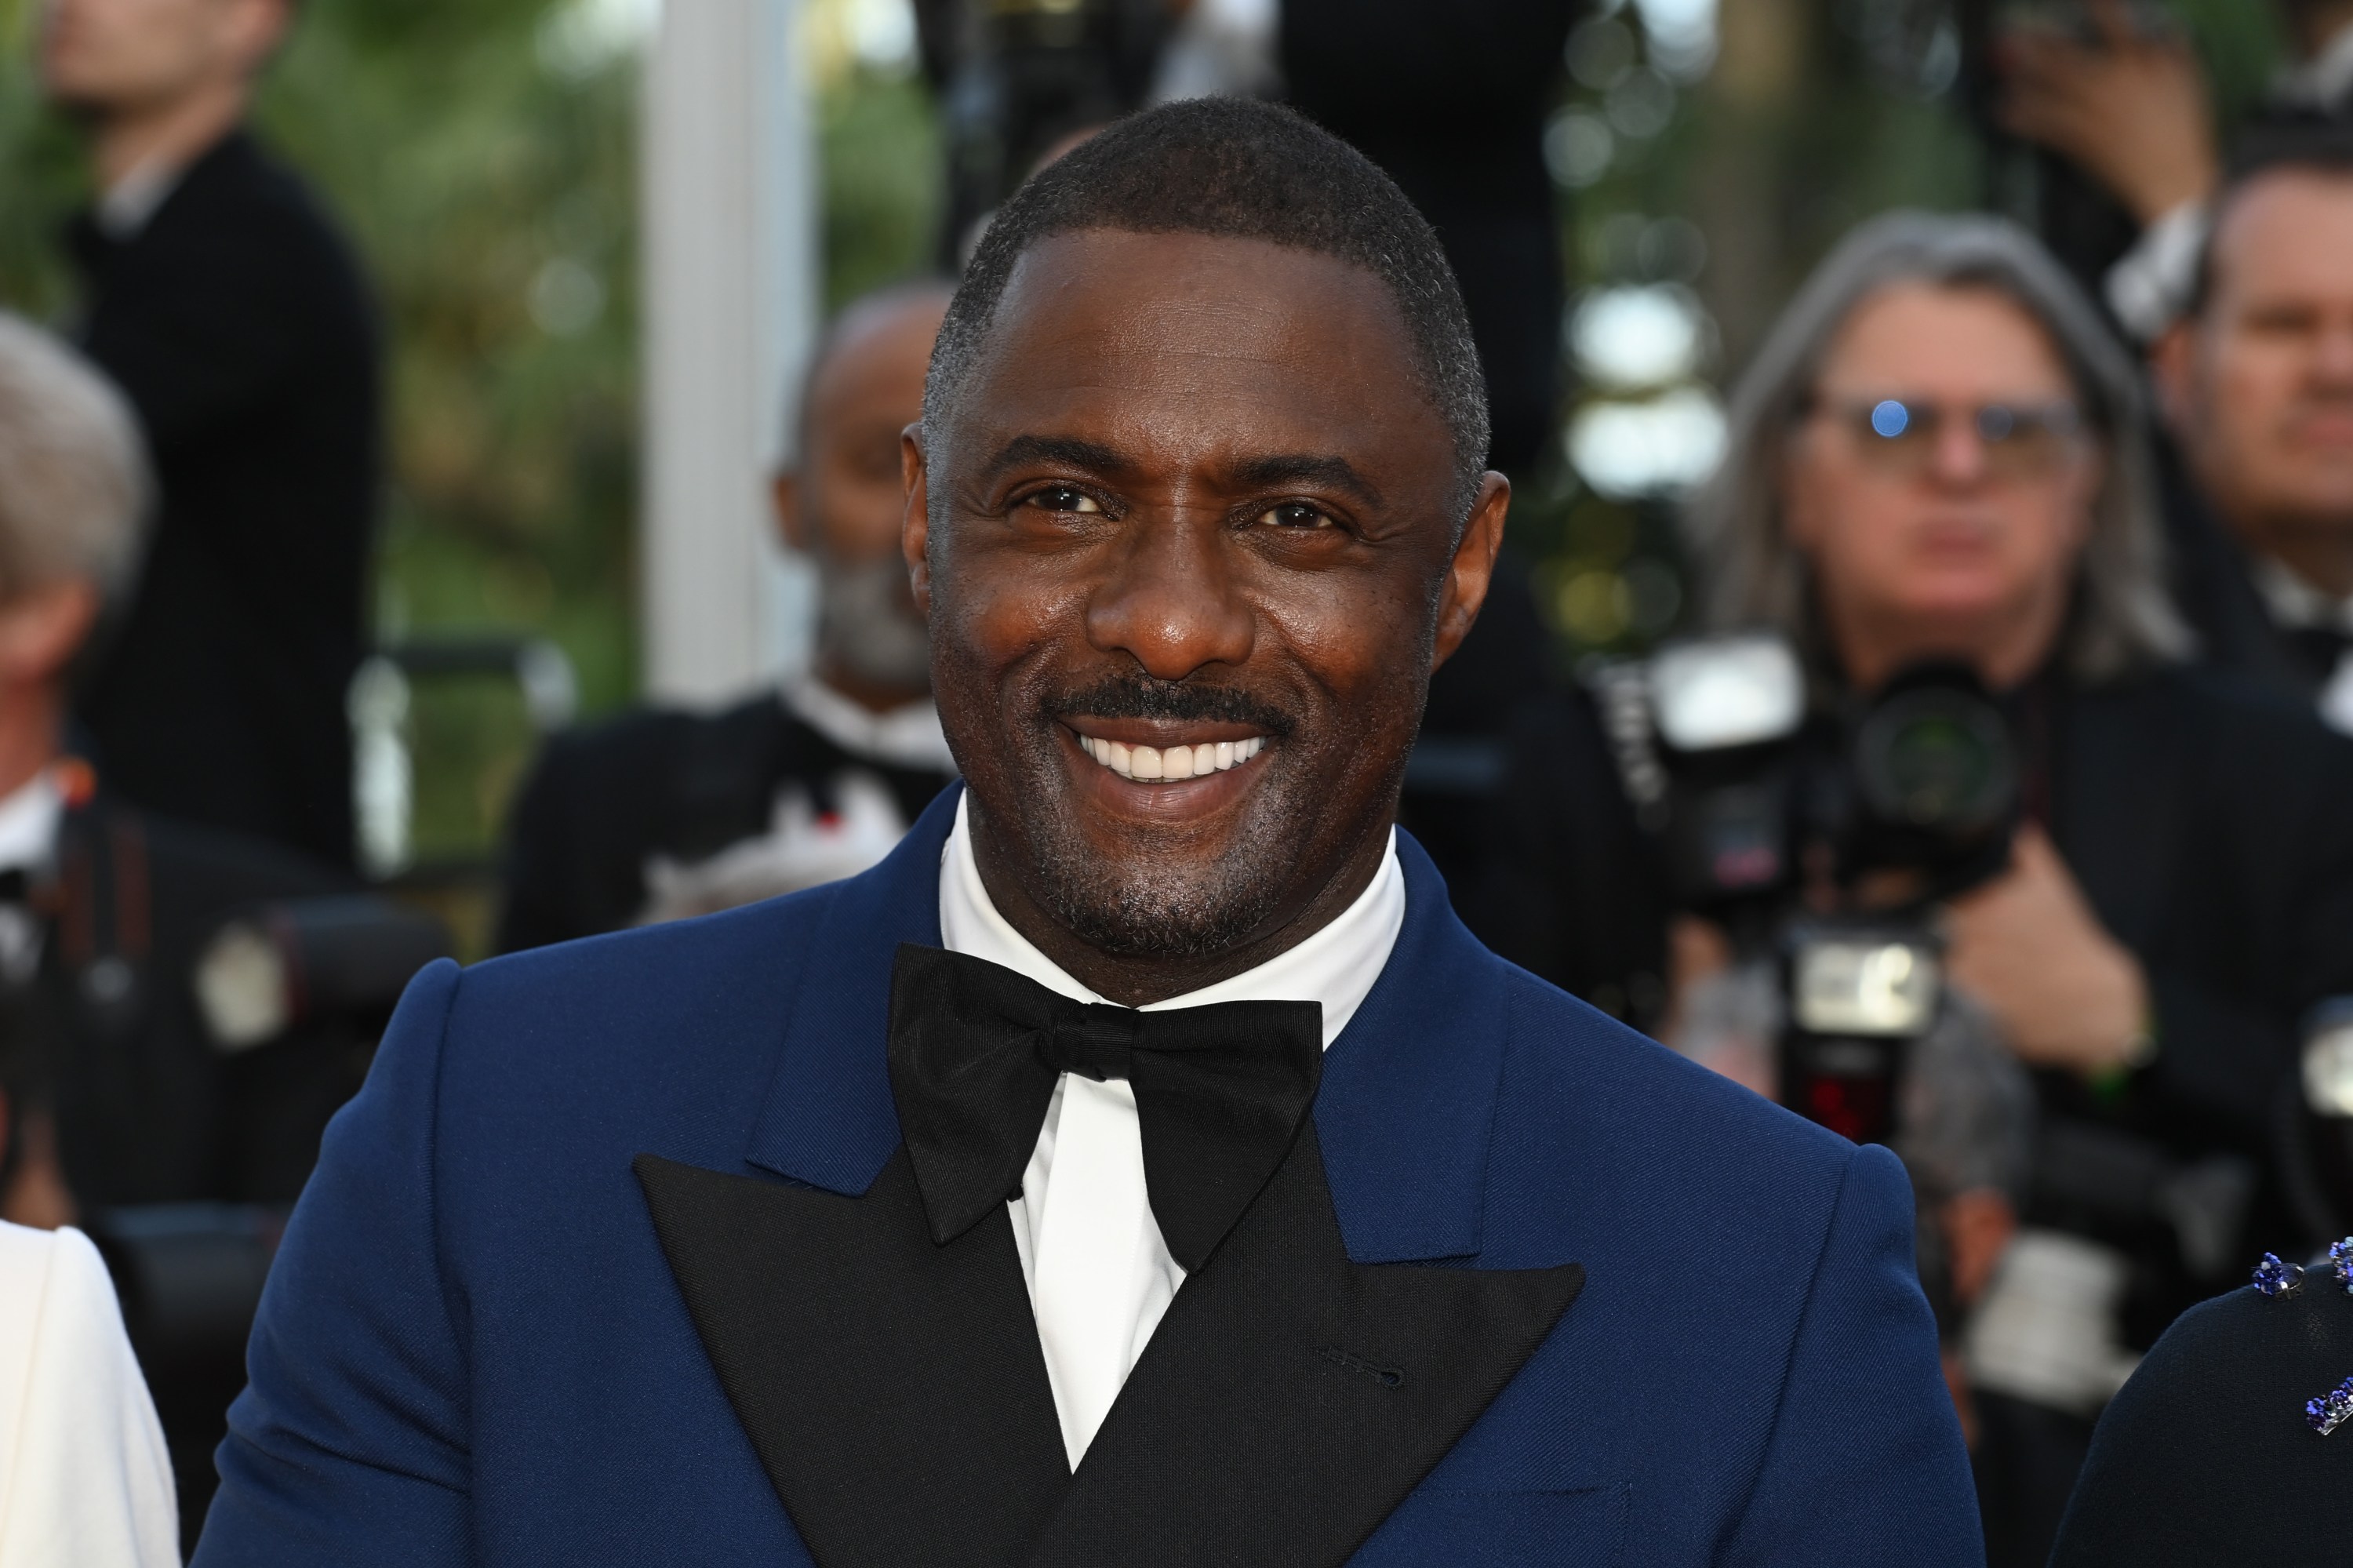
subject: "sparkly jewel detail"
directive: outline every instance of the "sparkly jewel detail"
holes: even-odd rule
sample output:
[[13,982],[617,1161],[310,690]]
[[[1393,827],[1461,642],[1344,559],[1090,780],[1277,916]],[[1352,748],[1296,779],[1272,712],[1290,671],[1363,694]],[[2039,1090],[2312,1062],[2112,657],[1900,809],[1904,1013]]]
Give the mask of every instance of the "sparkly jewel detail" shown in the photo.
[[2353,1294],[2353,1235],[2331,1245],[2328,1255],[2333,1277],[2346,1290],[2348,1294]]
[[2324,1396],[2308,1401],[2306,1409],[2307,1424],[2324,1437],[2353,1417],[2353,1377],[2348,1377],[2339,1386]]
[[2276,1298],[2294,1293],[2301,1285],[2305,1274],[2300,1266],[2286,1263],[2272,1253],[2266,1252],[2253,1272],[2253,1284],[2258,1292],[2268,1298]]

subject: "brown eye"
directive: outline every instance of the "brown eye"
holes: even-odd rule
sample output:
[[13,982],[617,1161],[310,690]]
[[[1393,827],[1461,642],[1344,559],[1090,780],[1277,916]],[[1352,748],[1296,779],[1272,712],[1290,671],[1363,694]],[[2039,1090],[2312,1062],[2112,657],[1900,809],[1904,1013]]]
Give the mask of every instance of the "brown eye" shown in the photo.
[[1036,493],[1027,498],[1027,504],[1051,512],[1072,514],[1099,514],[1103,508],[1091,497],[1071,486],[1053,486]]
[[1299,530],[1312,530],[1334,527],[1335,524],[1327,514],[1306,503],[1282,503],[1261,514],[1257,521],[1281,528]]

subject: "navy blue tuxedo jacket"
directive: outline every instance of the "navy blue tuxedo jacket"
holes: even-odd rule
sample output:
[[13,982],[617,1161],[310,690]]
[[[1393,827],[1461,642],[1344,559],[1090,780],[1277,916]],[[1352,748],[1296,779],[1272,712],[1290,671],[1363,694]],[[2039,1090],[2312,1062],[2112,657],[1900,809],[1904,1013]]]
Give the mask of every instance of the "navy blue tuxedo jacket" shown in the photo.
[[965,1564],[1966,1564],[1982,1561],[1970,1478],[1913,1264],[1908,1184],[1886,1150],[1854,1148],[1671,1054],[1486,952],[1459,925],[1424,854],[1401,835],[1409,913],[1386,972],[1329,1054],[1314,1114],[1288,1159],[1220,1248],[1186,1282],[1075,1476],[1068,1470],[1007,1213],[934,1246],[909,1176],[885,1069],[886,1007],[897,944],[940,942],[935,891],[952,790],[882,866],[858,879],[731,913],[422,973],[404,1001],[364,1091],[334,1122],[269,1279],[197,1565],[743,1564],[954,1568]]

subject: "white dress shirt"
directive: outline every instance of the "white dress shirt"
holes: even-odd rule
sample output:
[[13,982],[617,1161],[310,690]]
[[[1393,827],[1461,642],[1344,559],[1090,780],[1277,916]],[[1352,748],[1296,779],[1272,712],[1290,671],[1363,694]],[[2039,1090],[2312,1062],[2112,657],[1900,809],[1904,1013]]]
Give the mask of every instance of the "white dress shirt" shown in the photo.
[[[2284,628],[2322,628],[2353,638],[2353,599],[2338,599],[2309,584],[2275,558],[2260,555],[2251,557],[2251,576],[2275,624]],[[2353,736],[2353,650],[2346,652],[2318,694],[2317,706],[2323,721],[2338,731]]]
[[[844,768],[830,780],[831,809],[821,812],[803,781],[788,781],[773,798],[767,832],[743,839],[701,860],[684,861],[659,853],[648,856],[643,868],[647,896],[635,917],[637,924],[650,924],[709,914],[856,875],[883,860],[910,826],[889,785],[876,773],[856,767]],[[926,698],[878,714],[810,677],[786,684],[777,694],[783,709],[855,758],[873,764],[952,774],[956,770],[933,702]]]
[[[1184,1278],[1150,1213],[1134,1097],[1129,1084],[1061,1075],[1011,1213],[1069,1462],[1076,1468]],[[1357,1011],[1386,964],[1403,924],[1406,899],[1393,832],[1379,868],[1363,893],[1331,923],[1261,966],[1195,991],[1145,1006],[1150,1012],[1241,1001],[1309,1000],[1321,1003],[1326,1049]],[[939,906],[946,949],[1000,964],[1061,995],[1090,1003],[1103,1001],[1046,958],[997,911],[979,877],[967,828],[967,801],[961,800],[942,862]]]
[[173,1475],[156,1414],[128,1342],[109,1277],[93,1245],[76,1230],[47,1232],[0,1223],[0,1568],[177,1568],[178,1528]]

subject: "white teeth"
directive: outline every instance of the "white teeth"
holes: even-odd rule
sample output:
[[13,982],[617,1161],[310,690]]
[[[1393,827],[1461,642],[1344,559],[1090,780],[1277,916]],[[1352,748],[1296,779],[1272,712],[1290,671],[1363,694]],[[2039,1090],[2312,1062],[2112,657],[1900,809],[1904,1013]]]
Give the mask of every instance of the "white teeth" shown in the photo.
[[1092,759],[1124,778],[1148,781],[1188,779],[1228,769],[1251,759],[1264,748],[1266,736],[1253,736],[1244,740],[1164,747],[1136,746],[1081,735],[1079,743]]

